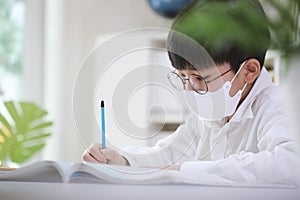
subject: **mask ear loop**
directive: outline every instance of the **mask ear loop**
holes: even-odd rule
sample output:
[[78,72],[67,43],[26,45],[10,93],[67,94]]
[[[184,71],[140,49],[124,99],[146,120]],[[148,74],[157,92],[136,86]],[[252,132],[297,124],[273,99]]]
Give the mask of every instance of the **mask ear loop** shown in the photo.
[[[222,135],[222,131],[218,136],[215,142],[209,150],[210,151],[207,151],[204,155],[200,155],[196,158],[200,160],[201,160],[205,158],[214,150],[216,146],[220,141]],[[225,117],[223,120],[223,123],[225,123]]]
[[[237,72],[234,76],[232,80],[231,81],[231,85],[232,83],[235,79],[241,70],[245,65],[246,61],[244,61],[241,65],[241,66]],[[241,91],[242,93],[244,91],[247,85],[247,82],[243,87]]]
[[208,152],[207,152],[203,155],[200,156],[200,154],[198,158],[197,156],[197,159],[201,160],[207,157],[214,149],[220,140],[222,134],[219,134],[219,135],[215,142]]
[[244,66],[246,62],[245,60],[241,65],[241,66],[237,72],[234,76],[232,80],[231,79],[231,84],[233,82],[241,70]]

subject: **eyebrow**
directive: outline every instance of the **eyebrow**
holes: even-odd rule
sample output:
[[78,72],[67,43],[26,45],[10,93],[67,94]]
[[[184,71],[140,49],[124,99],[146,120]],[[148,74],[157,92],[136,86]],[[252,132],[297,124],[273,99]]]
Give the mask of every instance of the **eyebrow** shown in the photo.
[[200,76],[202,75],[196,74],[192,74],[192,75],[204,77],[202,78],[207,79],[211,77],[213,75]]

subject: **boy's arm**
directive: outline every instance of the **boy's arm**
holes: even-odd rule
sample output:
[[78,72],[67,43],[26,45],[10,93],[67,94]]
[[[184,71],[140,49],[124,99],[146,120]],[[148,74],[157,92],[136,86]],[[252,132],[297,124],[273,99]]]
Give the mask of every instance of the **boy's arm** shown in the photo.
[[211,174],[220,177],[239,182],[256,182],[279,183],[295,184],[299,177],[299,158],[297,154],[297,148],[295,139],[287,126],[287,122],[283,116],[279,113],[277,113],[270,119],[261,119],[262,126],[257,136],[259,152],[255,153],[252,152],[242,151],[236,154],[233,154],[227,158],[215,161],[196,161],[186,162],[181,166],[180,171],[184,174],[200,180],[203,175]]
[[195,116],[190,116],[185,124],[180,125],[175,132],[163,139],[158,141],[155,146],[151,147],[128,147],[119,153],[126,158],[131,166],[157,167],[162,167],[170,165],[182,163],[188,160],[192,160],[195,154],[196,149],[197,145],[192,145],[198,143],[200,137],[195,129],[199,126],[199,122]]

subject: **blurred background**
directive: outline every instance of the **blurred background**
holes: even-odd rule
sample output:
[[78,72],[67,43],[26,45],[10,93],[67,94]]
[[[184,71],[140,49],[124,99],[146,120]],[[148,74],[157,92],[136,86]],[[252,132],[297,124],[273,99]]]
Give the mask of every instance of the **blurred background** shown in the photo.
[[[161,0],[90,0],[86,1],[80,0],[0,0],[0,95],[1,102],[9,100],[21,100],[32,101],[47,110],[50,118],[54,123],[51,135],[43,151],[33,157],[29,162],[36,160],[45,159],[61,160],[71,162],[79,162],[83,151],[85,147],[79,139],[74,120],[72,104],[74,85],[84,59],[88,56],[91,50],[111,36],[121,32],[136,28],[151,27],[169,28],[177,12],[190,1],[174,0],[175,4],[166,5],[173,1]],[[275,48],[268,52],[267,59],[265,65],[273,76],[273,81],[279,85],[284,85],[286,77],[291,73],[288,69],[286,60],[281,51]],[[169,134],[175,130],[178,125],[184,121],[188,113],[185,107],[183,113],[178,119],[176,111],[177,102],[173,104],[168,101],[170,97],[158,92],[155,97],[156,100],[167,107],[171,114],[167,116],[166,121],[163,125],[162,132]],[[278,1],[277,2],[292,13],[296,20],[291,23],[294,30],[292,36],[294,41],[299,41],[298,10],[293,1]],[[90,119],[83,118],[85,125],[92,127],[80,135],[87,143],[92,141],[97,131],[96,124],[90,124]],[[131,107],[131,113],[137,113],[138,118],[149,115],[144,107],[147,102],[147,95],[142,94],[139,102],[146,102]],[[266,12],[271,19],[276,19],[280,16],[274,8],[267,2],[262,0]],[[124,147],[133,142],[121,138],[114,138],[119,147]],[[164,49],[165,45],[166,33],[153,40]],[[135,141],[134,145],[152,145],[159,137],[146,141]],[[166,56],[161,58],[164,65],[170,65]],[[291,60],[298,58],[298,54],[293,51]],[[83,98],[82,105],[89,104],[90,100]],[[111,131],[114,122],[108,122]],[[93,118],[95,113],[87,113]],[[146,36],[153,42],[152,37]],[[153,113],[159,120],[159,116]],[[159,124],[158,120],[153,122]],[[148,56],[155,56],[150,53]]]

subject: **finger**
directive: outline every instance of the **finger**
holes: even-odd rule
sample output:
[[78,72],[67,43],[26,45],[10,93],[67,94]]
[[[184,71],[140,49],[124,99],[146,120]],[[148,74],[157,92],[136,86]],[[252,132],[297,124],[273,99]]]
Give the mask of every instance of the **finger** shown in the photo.
[[101,151],[103,155],[107,158],[107,163],[109,164],[126,165],[126,161],[125,160],[117,151],[110,149],[102,149]]
[[102,155],[104,155],[107,159],[108,160],[114,160],[116,156],[116,154],[114,150],[110,149],[105,148],[107,149],[102,149],[101,151]]
[[82,160],[87,162],[98,163],[100,162],[96,159],[86,150],[82,156]]
[[94,145],[88,149],[88,153],[98,161],[98,162],[105,163],[107,162],[107,158],[102,154],[100,146],[97,144]]
[[164,167],[161,169],[168,170],[180,170],[180,166],[176,165],[171,165],[169,166]]

